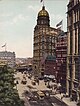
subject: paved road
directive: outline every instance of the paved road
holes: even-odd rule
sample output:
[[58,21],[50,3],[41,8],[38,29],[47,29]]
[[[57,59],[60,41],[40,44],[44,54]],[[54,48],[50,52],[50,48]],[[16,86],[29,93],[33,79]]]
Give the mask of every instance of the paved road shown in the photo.
[[[63,101],[59,100],[53,96],[45,96],[43,100],[38,99],[37,96],[38,96],[36,91],[34,92],[32,92],[32,96],[30,100],[29,99],[29,104],[32,106],[67,106]],[[29,93],[24,94],[26,95],[26,100],[28,96],[29,97],[30,97]],[[35,96],[36,96],[36,97],[35,98]]]
[[[23,85],[22,83],[21,85],[21,81],[23,77],[23,74],[19,73],[18,72],[15,76],[15,77],[19,77],[21,79],[17,80],[19,81],[19,85],[18,83],[17,87],[20,98],[24,99],[25,103],[25,106],[68,106],[66,104],[61,101],[60,101],[54,97],[48,97],[46,98],[45,96],[44,100],[40,100],[34,96],[37,96],[37,95],[36,91],[31,93],[31,92],[27,86],[30,85],[32,86],[30,78],[29,80],[27,76],[26,79],[27,77],[27,84]],[[40,81],[39,85],[37,84],[34,86],[33,87],[38,89],[36,90],[51,90],[47,88],[46,87],[44,81]],[[23,97],[23,95],[22,94],[26,91],[28,90],[29,91],[25,94],[27,95]],[[30,98],[31,98],[31,100],[27,100]],[[32,97],[33,95],[33,98],[30,97]]]

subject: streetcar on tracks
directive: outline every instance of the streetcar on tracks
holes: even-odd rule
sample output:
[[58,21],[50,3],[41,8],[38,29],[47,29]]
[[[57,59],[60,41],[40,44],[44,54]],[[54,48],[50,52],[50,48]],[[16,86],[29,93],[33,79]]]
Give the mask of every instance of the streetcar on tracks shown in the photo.
[[45,95],[42,91],[38,91],[37,94],[38,94],[38,98],[41,100],[43,100],[45,96]]

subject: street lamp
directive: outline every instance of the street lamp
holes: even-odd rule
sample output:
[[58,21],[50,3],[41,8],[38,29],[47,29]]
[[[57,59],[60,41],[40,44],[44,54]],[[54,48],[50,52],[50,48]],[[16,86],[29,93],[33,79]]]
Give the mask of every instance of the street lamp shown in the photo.
[[56,78],[56,83],[57,81],[57,76],[58,72],[56,70],[56,76],[55,74]]

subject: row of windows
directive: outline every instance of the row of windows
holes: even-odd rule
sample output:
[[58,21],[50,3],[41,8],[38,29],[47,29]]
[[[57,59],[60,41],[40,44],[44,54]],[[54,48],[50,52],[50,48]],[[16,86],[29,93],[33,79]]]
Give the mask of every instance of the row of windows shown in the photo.
[[75,10],[71,13],[68,14],[68,26],[72,25],[74,23],[79,21],[80,19],[80,10],[78,8],[75,12]]
[[64,53],[60,54],[57,54],[57,57],[67,57],[67,53],[63,54]]
[[44,24],[49,24],[49,21],[47,20],[43,21],[45,20],[40,20],[42,21],[38,21],[38,24],[41,24],[39,25]]
[[74,5],[78,4],[80,1],[80,0],[74,0]]
[[75,38],[73,43],[73,36],[72,37],[73,34],[72,33],[74,32],[70,31],[70,43],[69,41],[70,45],[70,53],[71,55],[73,51],[72,50],[74,47],[73,44],[75,41],[75,49],[74,49],[75,51],[73,52],[77,53],[78,51],[78,43],[80,39],[79,38],[79,31],[78,33],[79,29],[76,29],[74,30]]
[[44,36],[39,36],[34,38],[34,42],[40,41],[51,42],[55,42],[56,41],[56,37],[52,36],[48,37]]

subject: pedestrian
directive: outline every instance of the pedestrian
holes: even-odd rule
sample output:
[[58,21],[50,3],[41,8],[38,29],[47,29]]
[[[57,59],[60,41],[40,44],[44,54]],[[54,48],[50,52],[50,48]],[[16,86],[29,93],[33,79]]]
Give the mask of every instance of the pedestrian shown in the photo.
[[61,101],[63,98],[63,96],[61,96]]
[[39,86],[39,80],[37,78],[37,82]]
[[46,86],[46,81],[45,84]]
[[62,92],[61,91],[61,87],[59,93],[60,91],[60,95]]
[[17,79],[16,84],[19,84],[18,80]]

